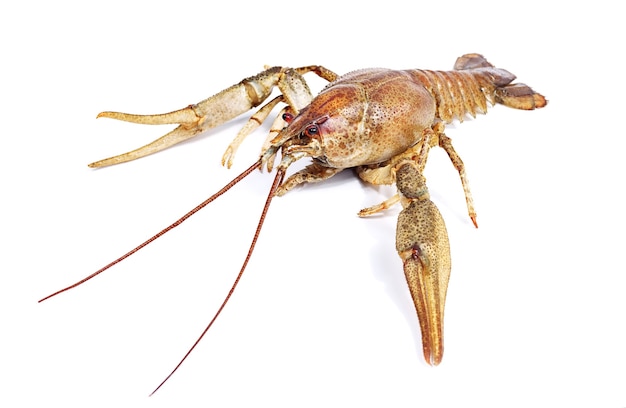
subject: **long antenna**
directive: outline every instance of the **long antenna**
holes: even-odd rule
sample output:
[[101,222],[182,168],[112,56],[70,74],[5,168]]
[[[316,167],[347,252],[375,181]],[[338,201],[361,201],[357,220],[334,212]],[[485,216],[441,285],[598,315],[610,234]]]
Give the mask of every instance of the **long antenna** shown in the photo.
[[271,202],[278,188],[282,183],[285,173],[284,169],[279,168],[265,203],[255,232],[246,257],[236,278],[227,295],[219,308],[209,323],[197,339],[184,356],[169,374],[156,388],[150,395],[151,396],[159,390],[177,370],[196,347],[211,327],[224,308],[231,297],[241,278],[245,270],[253,252]]
[[[118,258],[90,275],[71,285],[55,292],[39,300],[39,303],[78,286],[86,282],[120,262],[127,258],[179,225],[223,194],[252,172],[261,167],[261,160],[259,160],[245,171],[233,179],[217,192],[190,211],[182,217],[147,240],[127,253]],[[277,187],[272,186],[271,196],[275,191]],[[281,179],[284,177],[284,171]]]

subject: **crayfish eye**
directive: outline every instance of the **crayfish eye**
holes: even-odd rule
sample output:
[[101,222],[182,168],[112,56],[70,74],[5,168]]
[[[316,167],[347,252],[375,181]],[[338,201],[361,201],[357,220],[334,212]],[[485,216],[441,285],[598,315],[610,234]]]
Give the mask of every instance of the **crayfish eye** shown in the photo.
[[307,137],[313,138],[318,136],[319,134],[319,129],[317,125],[313,124],[311,124],[305,128],[304,133]]
[[284,114],[283,112],[282,119],[286,122],[290,124],[294,117],[293,114],[286,112]]

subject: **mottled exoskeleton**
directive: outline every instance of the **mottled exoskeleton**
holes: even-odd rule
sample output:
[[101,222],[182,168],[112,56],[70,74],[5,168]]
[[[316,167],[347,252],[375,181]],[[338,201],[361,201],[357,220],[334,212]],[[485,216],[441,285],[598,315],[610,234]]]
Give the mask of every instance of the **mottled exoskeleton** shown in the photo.
[[[132,160],[157,152],[230,120],[254,107],[262,105],[276,86],[280,93],[255,113],[226,150],[222,162],[229,167],[241,142],[264,121],[280,102],[285,104],[273,124],[258,161],[215,195],[153,238],[81,281],[43,299],[48,298],[84,282],[125,258],[189,217],[255,169],[273,170],[276,156],[281,156],[277,174],[247,258],[233,287],[237,284],[253,248],[272,197],[284,194],[298,185],[325,180],[345,169],[354,168],[361,179],[371,184],[397,184],[397,194],[380,204],[361,210],[360,217],[381,211],[398,202],[404,205],[398,219],[396,245],[420,323],[424,355],[427,362],[437,366],[443,357],[443,325],[444,307],[451,266],[448,238],[444,220],[429,196],[423,172],[430,148],[440,146],[447,152],[461,179],[469,215],[476,225],[476,216],[463,163],[444,132],[445,124],[487,111],[488,104],[499,103],[513,108],[527,110],[544,107],[547,103],[544,97],[523,84],[512,84],[515,76],[509,72],[495,67],[479,54],[468,54],[459,58],[451,71],[371,69],[359,70],[340,76],[321,66],[290,68],[272,67],[199,103],[174,112],[158,115],[137,115],[114,112],[103,112],[97,116],[144,124],[179,124],[177,128],[150,144],[130,152],[90,164],[91,167],[102,167]],[[330,82],[316,97],[312,95],[303,77],[307,72],[313,72]],[[295,161],[307,157],[313,160],[308,166],[282,181],[287,169]],[[220,308],[200,338],[204,335],[222,309]],[[222,306],[229,300],[232,289]]]

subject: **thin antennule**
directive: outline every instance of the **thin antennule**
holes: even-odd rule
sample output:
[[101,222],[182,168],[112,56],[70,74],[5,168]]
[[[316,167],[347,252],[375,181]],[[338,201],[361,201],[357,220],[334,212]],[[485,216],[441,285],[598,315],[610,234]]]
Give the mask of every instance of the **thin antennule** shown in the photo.
[[120,262],[127,258],[179,225],[220,196],[229,190],[240,181],[261,166],[261,159],[254,164],[227,184],[217,192],[190,211],[182,217],[147,240],[127,253],[95,272],[79,281],[69,286],[55,292],[39,300],[39,303],[78,286],[86,282]]
[[150,396],[154,395],[168,380],[173,375],[195,348],[211,327],[224,308],[231,297],[241,278],[245,270],[253,252],[271,202],[278,188],[282,184],[286,170],[279,168],[265,203],[255,232],[247,254],[239,272],[227,295],[219,308],[209,323],[194,343],[175,367],[159,385],[152,392]]

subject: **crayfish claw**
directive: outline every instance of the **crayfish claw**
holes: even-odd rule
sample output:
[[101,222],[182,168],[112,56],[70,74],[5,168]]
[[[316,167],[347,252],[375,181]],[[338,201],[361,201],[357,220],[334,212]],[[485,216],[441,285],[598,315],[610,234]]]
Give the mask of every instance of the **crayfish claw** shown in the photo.
[[137,149],[89,164],[88,166],[92,168],[104,167],[130,161],[153,154],[193,137],[204,130],[203,126],[204,116],[197,114],[197,105],[191,105],[187,107],[176,111],[163,114],[149,115],[141,115],[107,111],[98,114],[96,118],[107,118],[140,124],[155,125],[176,124],[180,125],[170,132],[154,141]]
[[130,114],[126,113],[108,111],[102,112],[97,115],[97,118],[109,118],[133,123],[154,125],[173,124],[180,124],[188,127],[195,126],[199,123],[200,118],[194,109],[194,104],[187,107],[176,111],[163,114],[147,115]]
[[420,324],[422,339],[423,354],[426,362],[431,365],[436,366],[441,362],[443,355],[443,301],[440,297],[436,273],[429,269],[430,260],[424,249],[418,245],[399,255],[403,258],[405,276],[414,301]]
[[94,162],[88,165],[89,167],[94,168],[105,167],[130,161],[156,153],[176,144],[193,137],[202,131],[202,129],[193,128],[189,129],[185,128],[183,124],[174,129],[174,130],[154,141],[137,149],[115,156]]
[[443,356],[443,323],[445,300],[451,267],[448,235],[443,218],[435,205],[430,199],[423,175],[419,172],[415,163],[408,161],[399,164],[396,183],[401,194],[404,208],[398,218],[396,241],[396,249],[403,262],[404,272],[418,317],[422,335],[423,356],[430,365],[439,365]]
[[[149,144],[130,152],[92,163],[88,167],[102,167],[134,160],[160,151],[193,137],[207,130],[222,124],[259,105],[271,94],[272,90],[282,76],[282,68],[274,67],[260,73],[253,77],[247,78],[238,83],[200,102],[175,111],[163,114],[147,115],[140,115],[106,111],[101,113],[96,117],[103,117],[135,123],[152,125],[179,124],[177,128],[160,138]],[[254,121],[261,118],[261,122],[281,98],[277,97],[259,110],[242,131],[238,137],[231,145],[231,149],[224,155],[223,162],[230,166],[232,159],[239,144],[248,134],[258,126]]]

